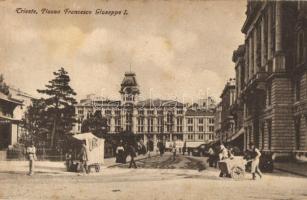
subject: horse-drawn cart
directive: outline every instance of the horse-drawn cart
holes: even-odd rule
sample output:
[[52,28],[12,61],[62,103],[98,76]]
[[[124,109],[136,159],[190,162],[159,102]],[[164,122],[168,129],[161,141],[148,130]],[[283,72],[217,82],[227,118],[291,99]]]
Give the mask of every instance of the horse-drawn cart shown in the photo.
[[234,179],[243,179],[245,175],[245,166],[247,162],[247,161],[242,158],[244,157],[236,156],[234,157],[219,161],[218,164],[220,170],[222,175],[225,175]]

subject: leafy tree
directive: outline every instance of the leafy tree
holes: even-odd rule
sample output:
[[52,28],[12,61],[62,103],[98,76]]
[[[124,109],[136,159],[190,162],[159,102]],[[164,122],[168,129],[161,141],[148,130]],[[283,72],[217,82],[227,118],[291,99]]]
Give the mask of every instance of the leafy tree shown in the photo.
[[44,86],[47,88],[42,90],[37,90],[38,92],[47,96],[44,100],[46,105],[45,116],[47,116],[48,121],[51,129],[51,133],[50,144],[51,148],[55,148],[55,141],[63,140],[65,138],[65,134],[69,133],[71,131],[73,123],[75,122],[75,112],[74,105],[77,103],[74,97],[76,94],[69,84],[70,82],[70,78],[68,74],[63,67],[58,70],[58,71],[53,73],[55,78],[48,82],[50,83]]
[[82,122],[81,131],[82,132],[91,132],[98,137],[101,137],[106,138],[106,134],[108,129],[107,119],[102,116],[101,111],[97,111],[93,114],[95,115],[89,115],[89,117]]
[[47,117],[45,113],[46,111],[46,105],[44,99],[33,99],[31,104],[27,109],[25,116],[22,120],[21,126],[27,130],[29,134],[30,135],[23,135],[21,136],[24,143],[25,142],[34,141],[36,144],[40,142],[46,142],[47,140],[47,135],[49,131],[49,129]]

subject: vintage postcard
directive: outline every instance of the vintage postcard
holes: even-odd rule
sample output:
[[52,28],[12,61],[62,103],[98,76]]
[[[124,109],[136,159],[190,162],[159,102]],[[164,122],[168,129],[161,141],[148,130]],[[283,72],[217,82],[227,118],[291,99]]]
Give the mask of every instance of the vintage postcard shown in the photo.
[[27,200],[51,199],[56,200],[68,199],[169,200],[227,199],[245,200],[268,199],[307,199],[307,1],[235,0],[135,0],[0,0],[0,199]]

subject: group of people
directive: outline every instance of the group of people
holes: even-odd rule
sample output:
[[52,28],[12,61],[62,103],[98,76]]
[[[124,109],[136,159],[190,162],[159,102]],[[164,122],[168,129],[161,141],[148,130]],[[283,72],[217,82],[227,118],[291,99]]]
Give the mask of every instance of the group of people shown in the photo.
[[[89,173],[88,158],[88,154],[85,141],[86,140],[82,141],[82,144],[78,154],[77,153],[77,158],[74,158],[72,149],[69,149],[65,155],[65,159],[66,161],[65,163],[67,171],[72,172],[77,172],[81,171],[83,173]],[[74,160],[77,160],[77,162],[74,162]]]
[[[130,160],[129,168],[133,167],[137,168],[135,161],[135,157],[138,155],[144,155],[147,153],[149,158],[154,150],[154,144],[151,138],[147,142],[147,148],[142,140],[139,140],[136,144],[132,143],[125,143],[121,140],[117,146],[115,153],[116,153],[116,163],[126,163],[127,156],[129,155],[131,159]],[[208,161],[210,167],[217,167],[217,162],[227,159],[232,159],[234,155],[233,149],[230,147],[226,148],[222,143],[217,146],[213,147],[209,147],[208,152],[209,157]],[[256,177],[256,173],[262,179],[262,174],[259,168],[259,162],[261,154],[258,148],[252,143],[250,143],[250,149],[245,152],[244,158],[249,162],[251,162],[251,169],[252,177],[255,181]],[[29,162],[29,175],[34,175],[34,164],[36,159],[36,149],[33,142],[27,147],[26,151]],[[85,141],[83,141],[81,149],[77,157],[80,159],[80,167],[82,172],[88,173],[88,164],[87,166],[88,156]],[[73,151],[69,150],[66,155],[66,162],[67,170],[71,171],[74,166],[73,161],[72,152]],[[160,153],[162,157],[166,149],[164,140],[158,140],[157,144],[157,148]],[[175,140],[171,145],[171,150],[173,154],[173,160],[175,160],[177,151]],[[220,177],[227,175],[220,171]],[[75,169],[77,172],[77,167]]]
[[125,143],[121,140],[117,146],[115,151],[116,155],[116,163],[126,163],[126,159],[128,155],[131,157],[130,162],[129,168],[133,167],[132,166],[133,164],[134,168],[137,168],[134,158],[137,156],[137,151],[135,145],[136,144],[130,143],[123,144]]
[[[117,146],[115,152],[116,159],[116,163],[121,163],[125,164],[128,156],[130,156],[130,161],[129,168],[133,167],[137,169],[137,166],[134,159],[138,155],[145,155],[147,154],[149,158],[154,152],[154,143],[152,139],[150,138],[145,145],[143,140],[142,139],[135,143],[133,142],[126,142],[126,143],[122,140],[121,139]],[[159,151],[161,157],[165,152],[165,143],[164,141],[159,139],[157,143],[157,148]]]
[[[226,148],[222,142],[219,146],[214,147],[210,147],[208,151],[209,157],[208,161],[210,167],[217,167],[218,160],[219,161],[221,161],[227,159],[231,159],[234,157],[234,153],[233,148],[230,147]],[[250,148],[245,152],[244,159],[246,159],[248,163],[251,162],[251,167],[252,179],[256,181],[256,173],[261,179],[263,175],[260,170],[259,166],[259,162],[261,154],[261,153],[257,147],[252,143],[250,143],[249,146]],[[229,176],[221,171],[219,177]]]

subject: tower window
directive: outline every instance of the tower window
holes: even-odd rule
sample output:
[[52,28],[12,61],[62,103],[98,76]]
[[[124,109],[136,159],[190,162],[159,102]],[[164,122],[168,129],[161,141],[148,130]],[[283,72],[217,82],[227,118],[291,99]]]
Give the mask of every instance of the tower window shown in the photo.
[[300,101],[300,79],[299,77],[296,81],[295,79],[295,86],[294,84],[295,90],[295,99],[296,101]]
[[303,32],[301,32],[298,34],[297,45],[297,64],[299,64],[303,63],[304,59],[304,36]]

